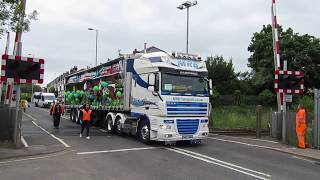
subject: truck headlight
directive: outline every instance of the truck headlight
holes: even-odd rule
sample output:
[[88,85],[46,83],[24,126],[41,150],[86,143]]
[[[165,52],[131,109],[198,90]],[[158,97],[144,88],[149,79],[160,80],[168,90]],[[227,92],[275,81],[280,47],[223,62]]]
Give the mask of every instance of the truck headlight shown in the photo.
[[203,124],[202,128],[203,127],[204,128],[208,128],[208,124]]
[[160,128],[163,129],[171,129],[171,125],[160,125]]

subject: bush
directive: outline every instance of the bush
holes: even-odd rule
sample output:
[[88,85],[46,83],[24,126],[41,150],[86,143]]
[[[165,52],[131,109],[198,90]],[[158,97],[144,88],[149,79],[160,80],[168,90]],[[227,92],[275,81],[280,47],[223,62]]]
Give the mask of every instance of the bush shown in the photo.
[[265,105],[274,105],[276,102],[276,95],[269,90],[266,89],[259,93],[259,98],[260,96],[262,100],[262,104]]
[[303,95],[303,96],[299,98],[293,106],[294,110],[296,110],[299,104],[304,105],[308,113],[309,112],[314,112],[314,97],[306,95]]
[[31,97],[32,95],[28,93],[21,93],[20,98],[20,100],[23,100],[24,99],[28,101],[29,102],[31,102]]

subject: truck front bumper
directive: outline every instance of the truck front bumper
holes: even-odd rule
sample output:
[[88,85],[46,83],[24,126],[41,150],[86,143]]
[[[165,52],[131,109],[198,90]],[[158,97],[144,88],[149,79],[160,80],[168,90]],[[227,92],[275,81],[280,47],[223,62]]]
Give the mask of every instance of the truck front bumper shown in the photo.
[[151,123],[151,139],[157,141],[174,141],[195,140],[200,140],[207,139],[209,134],[208,121],[208,117],[176,117],[158,118],[154,117],[157,119],[156,122]]

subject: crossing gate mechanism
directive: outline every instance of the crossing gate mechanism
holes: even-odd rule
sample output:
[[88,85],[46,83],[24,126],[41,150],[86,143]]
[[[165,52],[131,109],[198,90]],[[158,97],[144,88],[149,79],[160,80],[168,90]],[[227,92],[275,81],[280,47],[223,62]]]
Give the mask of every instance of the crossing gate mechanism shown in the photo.
[[20,84],[20,83],[37,84],[41,84],[43,83],[44,75],[44,59],[16,56],[8,55],[4,54],[6,55],[2,55],[1,68],[1,82],[8,82]]
[[281,70],[277,70],[275,71],[275,75],[274,88],[276,93],[280,93],[295,94],[303,94],[304,92],[304,71],[293,71],[295,70],[289,71]]

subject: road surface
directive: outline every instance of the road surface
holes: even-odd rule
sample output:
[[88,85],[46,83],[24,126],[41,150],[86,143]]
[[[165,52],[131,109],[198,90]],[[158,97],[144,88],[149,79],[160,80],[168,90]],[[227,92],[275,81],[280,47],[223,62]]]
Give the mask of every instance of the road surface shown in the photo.
[[97,128],[91,128],[91,139],[80,138],[79,133],[80,129],[79,125],[72,123],[66,118],[61,118],[60,129],[56,130],[52,127],[52,119],[48,114],[48,109],[37,108],[31,107],[23,116],[23,132],[24,138],[29,148],[49,148],[64,147],[66,150],[51,154],[0,161],[0,179],[17,180],[23,179],[44,180],[83,180],[97,179],[120,180],[159,180],[163,179],[170,180],[191,180],[258,179],[297,179],[320,180],[320,165],[316,162],[300,158],[287,154],[270,150],[228,141],[224,141],[222,137],[211,136],[206,143],[199,145],[193,145],[179,144],[175,146],[166,146],[156,143],[148,146],[141,143],[131,136],[122,136],[110,135],[103,131]]

